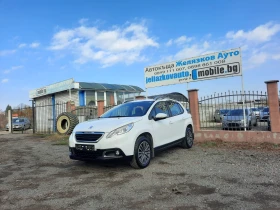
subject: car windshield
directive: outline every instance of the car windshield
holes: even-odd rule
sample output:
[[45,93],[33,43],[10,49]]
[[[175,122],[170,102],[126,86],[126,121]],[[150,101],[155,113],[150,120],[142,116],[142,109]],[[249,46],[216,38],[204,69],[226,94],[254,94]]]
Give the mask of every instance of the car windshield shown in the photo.
[[269,112],[269,108],[265,108],[264,107],[263,112]]
[[220,113],[222,114],[226,114],[230,111],[228,110],[220,110]]
[[106,118],[123,117],[137,117],[144,116],[147,112],[148,110],[154,102],[155,101],[140,101],[138,102],[131,102],[125,103],[114,108],[110,110],[103,114],[100,118]]
[[13,119],[12,121],[13,123],[24,122],[24,119]]
[[[227,114],[230,116],[243,116],[243,109],[238,109],[234,110],[232,110]],[[245,110],[246,116],[248,114],[248,110]]]

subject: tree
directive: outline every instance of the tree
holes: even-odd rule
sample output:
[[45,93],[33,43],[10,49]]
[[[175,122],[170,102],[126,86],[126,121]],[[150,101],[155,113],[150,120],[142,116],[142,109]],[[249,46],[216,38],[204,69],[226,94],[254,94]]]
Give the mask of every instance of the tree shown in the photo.
[[8,104],[5,111],[5,116],[8,116],[8,110],[12,110],[12,107]]

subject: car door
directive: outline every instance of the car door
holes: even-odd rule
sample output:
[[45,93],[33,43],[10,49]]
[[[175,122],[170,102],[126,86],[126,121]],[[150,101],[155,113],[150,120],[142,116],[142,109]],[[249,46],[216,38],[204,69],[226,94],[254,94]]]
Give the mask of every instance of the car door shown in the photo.
[[[170,142],[170,139],[172,139],[172,133],[170,129],[170,114],[168,106],[166,102],[165,101],[161,101],[161,102],[156,103],[149,115],[149,120],[151,121],[151,125],[153,129],[153,139],[154,147],[158,147]],[[154,121],[154,117],[159,113],[164,113],[168,115],[168,118],[163,119]]]
[[186,130],[184,121],[185,123],[186,118],[184,118],[183,113],[184,113],[183,109],[180,104],[174,101],[169,101],[168,104],[170,110],[171,116],[169,121],[170,127],[170,132],[172,132],[172,136],[170,140],[171,141],[179,140],[185,136],[185,130]]

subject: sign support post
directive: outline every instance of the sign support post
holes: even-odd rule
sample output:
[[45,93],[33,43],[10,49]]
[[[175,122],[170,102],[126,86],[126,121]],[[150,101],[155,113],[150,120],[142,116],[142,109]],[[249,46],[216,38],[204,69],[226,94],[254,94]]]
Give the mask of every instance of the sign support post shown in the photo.
[[243,73],[241,77],[242,87],[242,97],[243,111],[244,125],[244,130],[246,131],[247,122],[245,110],[245,95],[244,86],[244,82]]

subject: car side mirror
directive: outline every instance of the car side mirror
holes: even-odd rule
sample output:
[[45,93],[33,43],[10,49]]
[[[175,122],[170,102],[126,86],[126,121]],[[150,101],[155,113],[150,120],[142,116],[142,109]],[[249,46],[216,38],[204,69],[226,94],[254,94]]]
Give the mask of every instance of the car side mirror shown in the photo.
[[163,113],[158,113],[154,118],[155,121],[167,118],[169,116],[167,114]]

